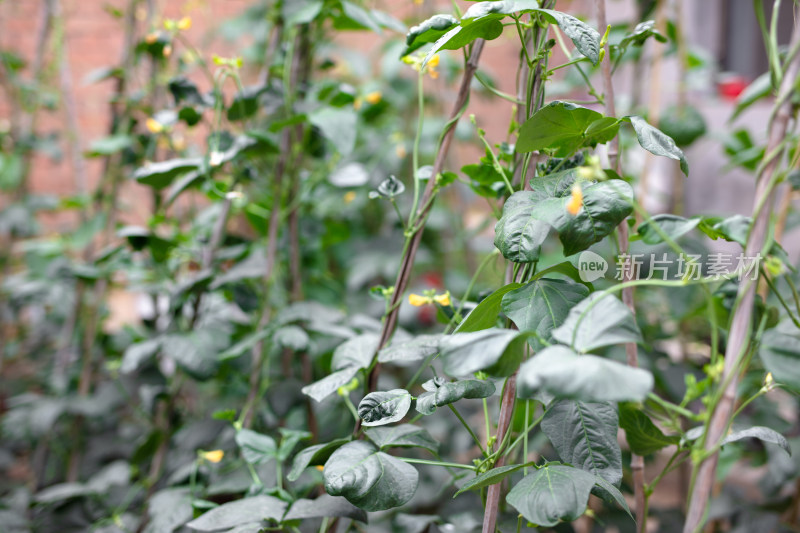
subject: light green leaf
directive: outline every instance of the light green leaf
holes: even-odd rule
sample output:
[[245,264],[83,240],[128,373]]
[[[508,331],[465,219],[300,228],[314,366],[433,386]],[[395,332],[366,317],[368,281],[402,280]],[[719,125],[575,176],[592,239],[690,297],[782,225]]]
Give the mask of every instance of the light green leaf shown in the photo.
[[463,398],[470,399],[490,397],[495,391],[495,385],[491,381],[471,380],[464,380],[449,382],[439,378],[434,378],[422,385],[427,391],[418,397],[416,403],[416,410],[425,415],[433,414],[437,408],[453,403]]
[[[518,289],[508,292],[502,299],[502,309],[505,315],[511,319],[520,331],[533,331],[549,343],[552,339],[551,331],[562,324],[571,308],[588,296],[589,291],[585,286],[568,281],[555,279],[539,278]],[[532,339],[535,350],[543,347],[539,341]]]
[[464,318],[455,331],[457,333],[473,332],[495,327],[500,312],[503,298],[505,294],[522,286],[522,284],[516,283],[511,283],[498,289],[484,299]]
[[300,441],[311,438],[313,436],[310,432],[302,430],[297,430],[281,427],[279,431],[281,435],[281,441],[277,451],[277,457],[279,461],[285,461],[291,454],[295,447]]
[[502,376],[510,375],[517,367],[522,358],[524,342],[528,335],[513,330],[498,328],[491,328],[484,330],[466,333],[457,333],[444,337],[440,343],[441,357],[444,363],[444,371],[450,376],[464,376],[482,370],[487,372],[491,375]]
[[273,342],[278,346],[289,349],[293,351],[300,351],[308,349],[310,343],[310,339],[307,333],[300,327],[293,325],[287,325],[276,330],[273,336]]
[[189,528],[198,531],[214,531],[225,530],[248,523],[260,523],[264,520],[280,521],[285,512],[286,503],[275,497],[263,495],[259,495],[227,503],[214,508],[187,524]]
[[519,464],[514,465],[506,465],[491,469],[477,476],[466,483],[455,493],[454,498],[462,493],[472,490],[480,489],[500,482],[513,473],[522,469],[525,465]]
[[413,497],[418,484],[419,474],[411,465],[378,450],[373,444],[363,441],[353,441],[336,450],[327,461],[323,470],[325,491],[334,496],[342,496],[355,506],[369,512],[389,509],[403,505]]
[[736,100],[736,105],[734,111],[729,120],[733,121],[745,110],[759,100],[769,95],[773,90],[771,79],[770,72],[765,72],[748,85]]
[[579,355],[564,346],[557,345],[546,348],[524,363],[519,369],[518,382],[518,398],[531,398],[541,391],[548,392],[558,398],[568,398],[586,401],[641,401],[653,388],[653,377],[650,372],[593,355]]
[[421,360],[438,352],[439,348],[439,342],[442,336],[438,334],[431,335],[420,335],[409,341],[401,342],[394,341],[387,347],[382,349],[378,354],[378,361],[381,363],[394,362],[399,362],[403,363]]
[[435,454],[438,452],[438,444],[424,428],[410,424],[403,424],[391,427],[375,427],[365,428],[364,432],[370,440],[374,442],[381,450],[394,447],[416,447],[423,448],[430,451]]
[[156,492],[148,501],[147,509],[148,521],[144,533],[170,533],[193,518],[193,509],[191,504],[192,498],[189,488],[168,488]]
[[[609,131],[607,120],[597,127],[591,136],[587,138],[587,131],[592,124],[604,118],[601,113],[569,102],[555,101],[541,108],[520,127],[519,138],[515,147],[518,152],[528,152],[540,150],[554,150],[556,155],[560,157],[568,156],[585,144],[587,140],[595,138],[607,139],[599,142],[608,142],[616,133],[612,125]],[[611,119],[615,124],[617,119]],[[607,134],[612,132],[611,137]]]
[[616,487],[600,476],[595,476],[595,485],[592,490],[592,493],[611,504],[616,504],[628,514],[633,520],[633,516],[628,505],[626,500],[617,487]]
[[590,493],[595,483],[595,476],[577,468],[561,465],[547,465],[529,474],[513,487],[506,497],[506,501],[517,510],[529,521],[539,526],[551,527],[562,521],[574,521],[585,512]]
[[277,457],[277,446],[274,440],[270,437],[248,429],[242,429],[237,432],[235,439],[237,444],[241,448],[242,457],[249,463],[255,465],[267,462]]
[[639,144],[646,150],[658,156],[664,156],[679,161],[682,172],[687,176],[689,172],[688,163],[682,150],[678,148],[673,139],[648,123],[645,119],[635,115],[628,117],[636,133]]
[[331,365],[332,370],[337,371],[348,367],[365,368],[369,367],[376,352],[380,341],[379,335],[374,333],[364,333],[345,341],[336,348],[333,355]]
[[680,436],[667,436],[653,423],[649,417],[633,404],[625,402],[619,404],[620,426],[625,432],[627,442],[631,451],[637,455],[644,456],[654,453],[670,445],[677,444],[680,440]]
[[340,387],[350,382],[360,369],[355,366],[350,366],[334,372],[323,378],[311,384],[304,386],[301,390],[302,392],[316,401],[320,402],[328,396],[336,391]]
[[562,343],[570,345],[578,351],[584,353],[606,346],[631,342],[635,343],[642,342],[641,334],[634,317],[629,308],[625,305],[615,296],[610,294],[593,293],[580,303],[572,308],[561,326],[552,331],[553,338]]
[[[701,219],[697,218],[688,219],[676,215],[668,214],[660,214],[652,217],[653,222],[657,224],[663,232],[673,240],[677,239],[692,230],[700,223]],[[665,240],[656,231],[653,224],[647,221],[638,226],[637,231],[642,238],[643,242],[653,245],[662,243]]]
[[618,416],[615,408],[612,404],[604,402],[584,402],[569,400],[556,400],[549,405],[541,423],[542,430],[550,440],[563,461],[605,479],[613,485],[618,485],[622,478],[622,469],[621,450],[617,442]]
[[380,391],[371,393],[365,396],[358,405],[358,415],[362,420],[364,426],[378,426],[396,422],[402,419],[411,407],[412,398],[409,392],[403,389],[396,389],[388,391]]

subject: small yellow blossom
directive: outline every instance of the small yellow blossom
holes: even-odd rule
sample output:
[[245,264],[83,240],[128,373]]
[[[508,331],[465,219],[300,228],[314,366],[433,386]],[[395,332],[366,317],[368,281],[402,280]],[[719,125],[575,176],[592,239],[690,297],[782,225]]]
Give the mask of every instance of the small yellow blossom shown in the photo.
[[432,298],[412,293],[409,296],[409,304],[416,307],[420,307],[432,303]]
[[571,197],[566,206],[567,211],[572,215],[577,215],[583,205],[583,197],[582,190],[579,184],[574,184],[571,190]]
[[150,32],[152,33],[147,34],[145,38],[145,43],[150,44],[154,44],[158,39],[159,35],[155,32]]
[[450,294],[449,291],[443,294],[434,296],[433,299],[435,302],[444,307],[450,306],[451,304]]
[[774,379],[771,372],[768,372],[765,377],[763,384],[763,387],[762,387],[765,392],[769,392],[775,388],[774,383]]
[[148,130],[152,133],[156,134],[164,131],[164,125],[155,119],[151,117],[146,120],[146,126]]
[[432,67],[434,68],[438,66],[440,61],[440,57],[439,54],[434,54],[427,63],[428,67]]
[[353,103],[353,108],[357,111],[359,111],[361,108],[363,103],[361,98],[359,97],[360,98],[356,98]]
[[205,460],[212,463],[219,463],[223,459],[224,455],[224,450],[216,450],[205,452],[200,452],[200,457]]
[[397,158],[401,159],[405,158],[407,154],[407,151],[404,145],[400,144],[399,144],[395,146],[395,151]]
[[187,16],[183,16],[177,23],[177,28],[181,30],[187,30],[191,28],[192,24],[192,22],[191,17]]
[[420,6],[418,5],[423,5],[424,1],[425,0],[413,0],[414,4]]
[[348,204],[355,200],[356,196],[357,196],[355,191],[350,191],[346,193],[345,194],[343,198],[345,204]]
[[316,465],[315,467],[318,471],[322,472],[324,470],[324,466],[322,465]]
[[166,44],[168,45],[165,45],[162,52],[164,57],[169,58],[171,55],[172,51],[172,47],[170,44]]
[[372,105],[378,104],[382,99],[382,93],[379,91],[375,91],[368,93],[365,97],[366,102],[367,102]]

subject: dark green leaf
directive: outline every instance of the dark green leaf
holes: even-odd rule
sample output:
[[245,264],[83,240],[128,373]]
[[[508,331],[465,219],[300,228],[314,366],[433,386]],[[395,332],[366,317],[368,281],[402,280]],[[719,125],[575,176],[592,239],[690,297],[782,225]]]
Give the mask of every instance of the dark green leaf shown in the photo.
[[380,391],[371,393],[365,396],[358,405],[358,415],[363,421],[363,426],[375,426],[388,424],[401,420],[410,409],[412,398],[408,391],[401,389],[396,389],[389,391]]
[[[502,309],[505,315],[511,319],[520,331],[534,331],[542,338],[548,342],[552,340],[551,331],[562,324],[571,308],[588,296],[589,291],[585,286],[568,281],[544,278],[540,278],[518,289],[508,292],[502,299]],[[541,343],[533,339],[536,349],[542,348]]]
[[642,338],[634,317],[629,308],[620,301],[616,296],[610,294],[594,293],[572,308],[561,326],[551,332],[554,339],[564,344],[570,345],[579,352],[585,353],[606,346],[631,342],[636,343],[641,342]]
[[454,332],[461,333],[473,332],[495,327],[500,312],[503,298],[505,294],[522,286],[520,283],[511,283],[498,289],[484,299],[464,318]]
[[406,36],[406,47],[402,54],[404,56],[409,54],[428,43],[434,42],[438,39],[454,26],[458,24],[458,20],[450,15],[444,14],[437,14],[410,29]]
[[409,341],[401,342],[394,341],[387,347],[382,349],[378,354],[378,360],[380,363],[393,362],[398,362],[403,363],[421,360],[439,351],[439,343],[442,336],[438,334],[432,335],[420,335]]
[[800,390],[800,330],[789,320],[785,320],[775,328],[764,332],[759,353],[764,365],[773,375],[776,382],[787,386],[795,390]]
[[193,511],[191,503],[192,497],[188,488],[168,488],[156,492],[148,501],[147,509],[148,521],[144,533],[158,533],[171,532],[193,518]]
[[365,333],[347,340],[338,346],[334,352],[331,364],[332,370],[337,371],[350,367],[363,368],[369,367],[376,352],[380,341],[379,335],[374,333]]
[[283,2],[281,5],[283,13],[283,17],[286,24],[290,26],[310,23],[315,19],[320,12],[324,4],[324,0],[294,0],[290,2]]
[[227,116],[228,120],[233,121],[241,120],[249,117],[253,115],[257,112],[259,105],[259,97],[267,88],[262,85],[244,87],[243,90],[237,93],[227,111]]
[[454,498],[464,492],[483,488],[500,482],[513,473],[522,469],[524,465],[519,464],[515,465],[506,465],[491,469],[477,476],[466,483],[455,493]]
[[305,499],[299,499],[294,502],[289,510],[283,518],[283,521],[296,520],[300,520],[308,518],[331,517],[336,517],[349,518],[353,520],[357,520],[363,523],[368,523],[367,514],[362,510],[354,506],[344,498],[331,496],[326,493],[313,500]]
[[302,430],[297,430],[286,428],[278,428],[281,435],[281,441],[277,451],[277,459],[280,461],[285,461],[291,454],[295,447],[300,441],[308,439],[314,436],[310,432]]
[[541,424],[542,430],[550,440],[563,461],[605,479],[613,485],[618,485],[622,478],[622,469],[621,450],[617,442],[618,420],[616,409],[612,404],[604,402],[584,402],[569,400],[555,400],[548,407]]
[[[668,214],[660,214],[652,217],[653,222],[668,236],[673,240],[675,240],[695,228],[700,222],[700,218],[687,219],[676,215]],[[643,242],[653,245],[661,243],[665,241],[648,220],[639,226],[637,231],[642,238]]]
[[160,162],[147,164],[134,172],[133,177],[140,183],[158,189],[162,189],[170,185],[175,178],[180,175],[201,168],[203,164],[203,158],[178,158]]
[[433,414],[437,407],[441,407],[455,402],[463,398],[470,399],[490,397],[495,391],[495,386],[491,381],[471,380],[463,380],[452,382],[437,382],[436,378],[427,382],[426,392],[419,396],[416,402],[416,410],[421,413],[427,415]]
[[741,440],[747,438],[755,438],[763,442],[775,444],[782,448],[787,454],[791,455],[791,449],[785,437],[774,430],[763,426],[754,426],[746,429],[735,431],[730,434],[722,440],[721,445],[723,445]]
[[572,521],[580,517],[585,511],[590,493],[595,483],[595,476],[577,468],[561,465],[548,465],[534,471],[517,483],[507,495],[506,501],[516,509],[529,521],[539,526],[551,527],[562,521]]
[[664,156],[679,161],[682,172],[687,176],[689,172],[688,163],[682,150],[678,147],[673,139],[648,123],[642,118],[638,116],[630,116],[629,119],[636,133],[640,145],[646,150],[658,156]]
[[560,157],[569,156],[584,144],[587,130],[593,123],[603,118],[602,113],[568,102],[555,101],[540,109],[521,126],[516,147],[517,152],[528,152],[540,150],[554,150],[556,155]]
[[444,371],[451,376],[465,376],[481,370],[487,371],[490,375],[505,376],[510,375],[516,368],[522,356],[524,342],[528,335],[516,331],[498,328],[491,328],[484,330],[466,333],[457,333],[444,337],[440,343],[441,357],[444,363]]
[[587,401],[623,401],[628,400],[639,401],[645,398],[653,386],[653,377],[651,372],[592,355],[579,355],[568,348],[559,345],[546,348],[520,366],[518,378],[518,397],[523,398],[532,398],[540,391],[545,391],[559,398],[569,398]]
[[377,511],[389,509],[403,505],[413,497],[417,487],[419,474],[411,465],[380,451],[373,444],[363,441],[355,441],[347,444],[336,450],[327,461],[323,470],[325,491],[334,496],[343,496],[354,505],[366,511]]
[[381,450],[394,447],[416,447],[423,448],[430,451],[435,454],[438,452],[438,444],[424,428],[410,424],[403,424],[391,427],[377,427],[365,428],[365,433],[369,439],[373,441]]
[[738,97],[736,101],[736,105],[734,111],[729,120],[733,121],[745,110],[759,100],[769,95],[773,89],[771,79],[770,72],[765,72],[748,85]]
[[357,115],[352,109],[341,109],[325,107],[310,114],[308,118],[310,122],[320,130],[325,137],[334,145],[341,155],[346,156],[350,154],[355,146]]
[[633,516],[625,499],[617,487],[616,487],[600,476],[595,476],[595,485],[592,490],[592,493],[609,503],[618,505],[621,508],[633,519]]
[[324,464],[333,452],[340,447],[351,440],[348,438],[340,438],[327,443],[311,446],[302,450],[296,454],[293,460],[292,467],[286,478],[290,481],[296,481],[307,467]]
[[678,444],[680,436],[667,436],[652,422],[648,416],[633,404],[625,402],[619,404],[620,416],[620,427],[625,430],[627,442],[631,451],[638,455],[645,456],[656,452],[669,445]]
[[198,531],[213,531],[224,530],[251,523],[260,523],[264,520],[269,519],[279,522],[285,513],[286,503],[272,496],[260,495],[227,503],[210,510],[187,524],[188,528]]
[[267,462],[277,457],[277,447],[275,441],[270,437],[248,429],[242,429],[237,432],[235,439],[237,444],[241,448],[242,457],[249,463],[255,465]]
[[597,31],[578,19],[568,14],[554,10],[542,9],[538,9],[537,11],[546,15],[550,22],[557,24],[566,35],[572,40],[579,52],[590,60],[595,65],[599,62],[600,44],[601,36]]
[[301,389],[303,393],[312,398],[319,403],[328,396],[336,391],[340,387],[350,382],[355,377],[359,370],[359,367],[354,366],[350,366],[338,371],[333,372],[324,378],[313,383],[305,386]]

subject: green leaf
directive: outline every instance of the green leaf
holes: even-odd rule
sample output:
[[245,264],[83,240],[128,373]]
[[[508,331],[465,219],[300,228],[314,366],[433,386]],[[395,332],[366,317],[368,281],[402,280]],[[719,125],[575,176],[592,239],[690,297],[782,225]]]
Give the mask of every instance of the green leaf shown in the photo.
[[293,325],[287,325],[276,330],[273,336],[273,341],[275,345],[295,351],[307,350],[310,344],[310,339],[307,333],[300,327]]
[[284,461],[288,459],[295,447],[300,441],[308,439],[314,436],[310,432],[302,430],[297,430],[281,427],[279,431],[281,435],[281,441],[277,451],[277,459],[280,461]]
[[765,72],[748,85],[736,100],[736,104],[734,111],[729,120],[731,122],[737,118],[743,111],[759,100],[768,96],[773,90],[771,79],[770,72]]
[[634,317],[629,308],[625,305],[615,296],[610,294],[593,293],[580,303],[572,308],[561,326],[552,331],[553,338],[561,343],[569,345],[579,352],[585,353],[606,346],[631,342],[636,343],[641,342],[642,338]]
[[528,335],[513,330],[498,328],[491,328],[479,331],[466,333],[457,333],[444,337],[440,344],[441,355],[444,365],[444,371],[450,376],[464,376],[479,371],[487,371],[490,375],[501,376],[511,375],[521,360],[524,342]]
[[[604,118],[601,113],[569,102],[555,101],[540,109],[520,127],[519,138],[515,147],[517,152],[528,152],[547,149],[555,151],[555,155],[561,157],[569,156],[585,143],[587,130],[592,124]],[[611,138],[616,134],[615,130]]]
[[129,374],[141,368],[144,363],[154,357],[158,352],[161,346],[161,338],[154,338],[137,343],[129,345],[123,355],[120,371],[123,374]]
[[170,185],[175,178],[180,175],[203,167],[203,158],[177,158],[165,161],[150,163],[136,170],[133,175],[133,178],[143,185],[147,185],[156,189],[162,189]]
[[795,390],[800,390],[800,330],[789,320],[784,320],[776,328],[766,331],[763,335],[759,354],[766,369],[772,373],[776,382],[783,384]]
[[88,157],[96,157],[114,154],[132,146],[133,142],[133,138],[127,135],[115,135],[96,140],[91,143],[88,153]]
[[354,505],[369,512],[389,509],[403,505],[413,497],[418,484],[419,474],[411,465],[378,450],[373,444],[363,441],[355,441],[347,444],[336,450],[327,461],[323,470],[325,491],[334,496],[343,496]]
[[365,368],[369,367],[376,352],[380,341],[379,335],[372,333],[365,333],[347,340],[339,345],[335,350],[332,359],[331,366],[332,370],[337,371],[348,367]]
[[538,9],[535,11],[545,14],[551,23],[557,24],[562,31],[572,40],[579,52],[589,59],[595,66],[599,62],[600,44],[601,36],[597,31],[578,19],[568,14],[554,10],[542,9]]
[[525,465],[519,464],[514,465],[506,465],[491,469],[477,476],[466,483],[455,493],[454,498],[462,493],[472,490],[480,489],[500,482],[513,473],[522,469]]
[[654,424],[648,416],[633,404],[625,402],[619,404],[620,427],[625,430],[627,442],[631,451],[637,455],[644,456],[652,454],[670,445],[677,444],[680,440],[680,436],[667,436]]
[[505,294],[522,286],[522,284],[516,283],[511,283],[498,289],[484,299],[464,318],[455,331],[457,333],[473,332],[487,329],[495,326],[500,312],[503,298]]
[[457,50],[466,46],[479,38],[489,41],[497,38],[502,34],[503,28],[502,22],[499,20],[500,16],[488,16],[471,21],[464,21],[458,26],[452,28],[435,42],[433,46],[423,60],[422,65],[424,67],[432,57],[441,50]]
[[747,438],[755,438],[767,443],[775,444],[782,448],[787,454],[791,456],[791,449],[785,437],[774,430],[763,426],[754,426],[746,429],[735,431],[730,434],[722,440],[721,445],[725,445],[729,443],[738,441]]
[[671,106],[663,110],[658,122],[660,128],[662,132],[674,140],[677,146],[682,147],[688,146],[707,132],[707,126],[705,120],[700,112],[692,106],[685,104],[681,106]]
[[378,426],[396,422],[402,419],[411,407],[412,398],[409,392],[403,389],[396,389],[388,391],[380,391],[371,393],[365,396],[358,405],[358,415],[363,421],[363,426]]
[[633,516],[627,503],[627,502],[619,489],[600,476],[595,476],[595,485],[592,490],[592,493],[609,503],[616,504],[621,508],[633,519]]
[[[571,308],[588,296],[589,291],[585,286],[568,281],[555,279],[539,278],[520,288],[509,292],[502,299],[502,309],[505,315],[512,320],[520,331],[533,331],[546,341],[552,341],[551,331],[562,324]],[[543,345],[537,340],[532,340],[535,349],[540,349]]]
[[280,521],[285,513],[286,503],[275,497],[263,495],[259,495],[223,504],[205,513],[187,524],[189,528],[198,531],[212,531],[225,530],[248,523],[260,523],[264,520],[268,519],[276,521]]
[[340,387],[350,382],[357,374],[360,368],[355,366],[350,366],[337,371],[333,372],[324,378],[313,383],[305,386],[301,390],[302,392],[316,401],[320,402],[328,396],[336,391]]
[[391,427],[371,427],[364,430],[366,436],[378,446],[380,450],[395,447],[418,447],[428,450],[434,454],[438,453],[438,444],[424,428],[410,424],[403,424]]
[[583,206],[575,216],[567,211],[571,185],[575,178],[574,169],[532,180],[533,191],[516,191],[505,203],[502,216],[495,226],[495,245],[507,259],[520,263],[538,261],[540,248],[552,228],[557,230],[566,256],[585,250],[611,233],[632,211],[631,200],[633,196],[632,187],[622,180],[611,180],[583,186]]
[[416,410],[425,415],[433,414],[437,408],[453,403],[463,398],[469,399],[484,398],[491,396],[495,391],[495,385],[491,381],[471,380],[463,380],[452,382],[445,381],[440,378],[434,378],[422,385],[427,391],[418,397],[416,403]]
[[262,85],[245,87],[239,92],[235,96],[227,111],[227,118],[231,121],[243,120],[253,115],[258,111],[259,105],[259,96],[266,91],[266,87]]
[[324,107],[310,114],[308,118],[311,123],[321,131],[323,136],[330,141],[341,155],[346,156],[350,154],[355,146],[357,117],[356,113],[351,109],[340,109],[328,107]]
[[682,150],[678,148],[673,139],[658,129],[651,125],[644,119],[638,116],[630,116],[629,119],[636,133],[639,144],[646,150],[658,156],[664,156],[679,161],[682,172],[688,177],[689,171],[688,163]]
[[188,488],[167,488],[154,493],[147,503],[148,523],[143,533],[156,533],[171,532],[193,518],[192,497]]
[[294,0],[291,2],[283,2],[281,5],[283,19],[288,26],[307,24],[314,20],[320,12],[324,4],[324,0]]
[[354,506],[344,498],[331,496],[327,494],[323,494],[314,500],[306,499],[299,499],[294,502],[289,510],[283,518],[283,521],[296,520],[302,520],[308,518],[331,517],[336,517],[349,518],[364,523],[368,522],[367,514],[362,510]]
[[497,1],[487,1],[475,3],[469,7],[462,17],[462,24],[473,19],[483,18],[492,15],[500,15],[499,19],[504,15],[511,14],[517,12],[528,12],[538,10],[539,4],[537,0],[501,0]]
[[458,24],[458,20],[447,14],[437,14],[410,29],[406,36],[406,47],[402,54],[403,57],[409,54],[428,43],[434,42],[444,35],[445,33]]
[[651,372],[592,355],[579,355],[564,346],[557,345],[546,348],[520,366],[518,377],[518,398],[532,398],[540,391],[545,391],[559,398],[569,398],[586,401],[642,401],[653,388],[653,377]]
[[551,527],[562,521],[574,521],[585,512],[590,493],[595,483],[595,476],[577,468],[561,465],[547,465],[529,474],[513,487],[506,497],[506,501],[517,510],[529,521],[539,526]]
[[420,335],[408,341],[400,342],[393,341],[388,347],[382,349],[378,354],[378,362],[382,363],[393,362],[399,362],[403,363],[421,360],[439,351],[439,343],[442,336],[438,334]]
[[315,445],[309,447],[302,450],[295,455],[290,472],[287,476],[288,481],[296,481],[307,467],[324,464],[333,452],[340,447],[351,440],[348,438],[340,438],[327,443]]
[[[676,215],[668,214],[660,214],[652,217],[653,222],[655,222],[662,231],[674,241],[698,226],[701,220],[700,218],[687,219]],[[656,231],[649,221],[645,221],[639,226],[637,231],[642,238],[643,242],[651,245],[660,244],[665,241]]]
[[248,463],[255,465],[267,462],[277,457],[278,448],[274,440],[270,437],[248,429],[241,429],[236,433],[235,441],[241,450],[242,456]]
[[618,485],[622,478],[622,469],[621,450],[617,442],[618,416],[615,408],[612,404],[604,402],[584,402],[569,400],[555,400],[549,405],[541,423],[542,430],[547,436],[563,461],[605,479],[613,485]]

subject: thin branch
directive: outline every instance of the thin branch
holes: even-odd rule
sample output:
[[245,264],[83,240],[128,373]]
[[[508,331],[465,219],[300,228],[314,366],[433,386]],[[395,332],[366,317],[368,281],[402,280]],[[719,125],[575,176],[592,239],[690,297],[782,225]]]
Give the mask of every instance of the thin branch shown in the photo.
[[[505,438],[507,432],[510,431],[511,419],[516,398],[516,386],[517,374],[516,372],[507,379],[501,401],[500,413],[498,422],[497,441],[500,442]],[[501,493],[502,483],[490,485],[487,494],[482,533],[495,533],[498,514],[499,501]],[[504,453],[495,461],[494,468],[498,468],[504,464],[506,456]]]

